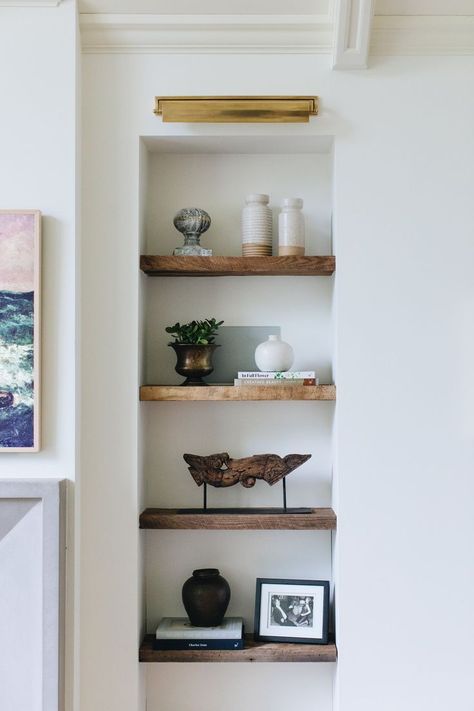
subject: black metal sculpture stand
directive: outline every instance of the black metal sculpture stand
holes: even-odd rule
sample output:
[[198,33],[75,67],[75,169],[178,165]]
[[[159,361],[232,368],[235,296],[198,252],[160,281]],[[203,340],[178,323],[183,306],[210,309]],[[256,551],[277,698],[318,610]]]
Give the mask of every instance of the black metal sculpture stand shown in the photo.
[[286,513],[291,514],[310,513],[312,509],[308,508],[288,508],[287,503],[287,499],[286,478],[282,478],[282,501],[283,505],[281,508],[277,507],[243,508],[236,507],[230,508],[208,508],[207,503],[207,484],[203,482],[203,507],[201,510],[197,509],[189,509],[188,512],[200,513],[198,512],[213,514],[219,513],[226,514],[243,514],[248,515],[271,514],[279,514]]

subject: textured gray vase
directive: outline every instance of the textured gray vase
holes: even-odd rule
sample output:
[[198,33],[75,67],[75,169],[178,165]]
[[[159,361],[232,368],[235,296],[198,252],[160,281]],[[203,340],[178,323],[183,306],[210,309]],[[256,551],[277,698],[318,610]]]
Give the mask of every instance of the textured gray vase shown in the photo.
[[173,255],[212,256],[212,250],[204,248],[200,246],[200,235],[209,229],[211,222],[211,218],[207,212],[199,208],[182,208],[175,216],[173,221],[175,228],[184,235],[184,246],[175,248]]

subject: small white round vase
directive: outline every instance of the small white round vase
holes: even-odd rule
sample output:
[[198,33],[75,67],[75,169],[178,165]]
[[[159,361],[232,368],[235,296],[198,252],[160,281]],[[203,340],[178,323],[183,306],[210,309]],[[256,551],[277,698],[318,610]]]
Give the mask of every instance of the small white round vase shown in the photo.
[[266,341],[258,345],[255,351],[255,362],[260,371],[278,372],[283,371],[288,371],[292,366],[294,359],[294,355],[293,348],[287,343],[281,340],[279,335],[270,335]]

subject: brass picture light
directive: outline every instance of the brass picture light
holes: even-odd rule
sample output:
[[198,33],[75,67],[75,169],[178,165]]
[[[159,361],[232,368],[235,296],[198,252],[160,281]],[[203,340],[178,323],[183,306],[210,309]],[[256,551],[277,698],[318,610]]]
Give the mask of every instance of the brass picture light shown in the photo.
[[164,122],[203,123],[297,123],[308,122],[310,116],[318,115],[318,97],[302,96],[231,96],[209,97],[203,96],[185,97],[155,97],[155,105],[154,114],[161,115]]

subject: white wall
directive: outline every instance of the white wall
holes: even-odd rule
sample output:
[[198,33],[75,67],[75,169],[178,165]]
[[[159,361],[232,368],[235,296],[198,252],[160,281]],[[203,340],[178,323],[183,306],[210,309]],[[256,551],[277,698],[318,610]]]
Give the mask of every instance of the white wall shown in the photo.
[[42,211],[43,258],[42,281],[42,449],[38,454],[2,454],[0,461],[0,476],[16,477],[53,476],[74,479],[75,457],[75,258],[76,82],[76,32],[74,3],[69,1],[56,8],[0,8],[0,93],[2,97],[0,143],[0,208],[37,209]]
[[[73,481],[75,477],[75,214],[76,206],[75,183],[76,159],[76,10],[74,0],[65,0],[58,8],[0,8],[0,195],[0,209],[39,209],[42,213],[43,252],[42,287],[42,450],[34,454],[0,454],[0,478],[19,478],[54,477]],[[68,637],[66,680],[68,701],[72,694],[72,628],[73,530],[70,516],[68,535],[69,539],[67,611]],[[70,515],[73,505],[73,490],[71,485],[68,491]]]
[[[140,684],[137,660],[140,621],[130,616],[139,607],[138,502],[141,474],[134,451],[140,438],[137,426],[137,394],[139,382],[138,265],[140,221],[147,237],[145,249],[160,252],[158,241],[167,240],[165,252],[182,240],[170,223],[178,206],[212,197],[213,237],[216,252],[239,252],[238,225],[243,198],[248,190],[262,189],[263,179],[277,202],[288,189],[307,195],[311,250],[328,253],[330,245],[332,159],[330,155],[263,156],[260,161],[244,153],[230,156],[227,162],[217,155],[190,156],[148,155],[149,179],[145,221],[138,199],[140,137],[182,132],[182,127],[166,127],[150,112],[150,96],[171,88],[154,85],[160,62],[117,60],[91,61],[85,57],[84,106],[84,222],[83,269],[87,298],[84,302],[84,440],[82,545],[83,561],[93,573],[82,581],[81,611],[88,634],[81,637],[82,701],[91,708],[107,695],[110,703],[134,705]],[[312,451],[316,460],[295,478],[292,503],[330,503],[332,403],[294,403],[287,407],[260,402],[257,407],[240,403],[188,407],[171,404],[141,404],[144,428],[144,464],[146,475],[146,504],[179,504],[199,496],[181,459],[183,447],[228,448],[235,456],[261,451]],[[175,379],[162,325],[174,318],[187,319],[194,301],[202,316],[219,304],[228,325],[280,324],[295,344],[301,367],[321,363],[324,377],[330,377],[332,343],[331,314],[332,279],[302,280],[203,280],[193,284],[193,298],[186,282],[141,279],[147,308],[145,315],[145,377],[156,378],[165,356],[164,380]],[[265,574],[295,575],[303,570],[310,577],[331,577],[331,545],[328,533],[289,534],[278,537],[285,553],[269,550],[271,536],[226,534],[220,551],[214,547],[224,537],[208,536],[192,555],[196,535],[146,535],[147,627],[151,630],[158,616],[181,611],[175,606],[183,581],[203,558],[214,559],[228,576],[234,589],[233,612],[244,615],[251,628],[255,577]],[[285,671],[288,683],[304,687],[304,699],[319,698],[326,709],[331,706],[334,665],[306,666],[305,683],[301,684],[301,669],[291,664]],[[147,686],[149,708],[156,708],[156,698],[166,678],[168,691],[162,709],[177,709],[182,666],[149,668]],[[242,665],[238,685],[251,687],[255,696],[265,695],[276,710],[283,709],[286,697],[279,690],[268,691],[268,674],[258,678],[248,665]],[[98,667],[96,654],[118,614],[121,618],[120,637],[111,668]],[[201,689],[208,689],[208,709],[221,707],[222,693],[210,683],[216,672],[212,665],[201,668]],[[321,329],[307,338],[293,325],[296,311]],[[114,546],[96,525],[116,515],[120,510],[120,528],[114,527]],[[118,116],[113,139],[101,104],[104,88],[107,81],[107,109]],[[131,71],[130,85],[116,82],[110,72]],[[124,97],[140,76],[143,85],[133,100]],[[249,500],[263,503],[268,493],[257,488]],[[170,557],[177,561],[171,572],[158,574]],[[237,693],[227,702],[237,708],[242,700]],[[292,298],[285,298],[284,290],[289,281],[293,286]],[[242,135],[260,132],[253,127],[242,127]],[[126,688],[116,684],[117,676],[127,678]],[[235,132],[235,127],[222,127],[222,136]],[[193,186],[207,184],[207,189],[198,194]],[[220,173],[228,185],[223,190],[217,177]],[[312,127],[303,126],[303,135],[312,136]],[[205,127],[200,131],[212,135],[216,127]],[[252,554],[241,556],[252,540]],[[204,440],[202,429],[203,416],[208,424]],[[124,99],[133,112],[122,111]],[[265,571],[258,561],[268,558]],[[109,584],[116,587],[112,602]],[[91,147],[101,145],[101,156]],[[112,262],[111,270],[98,266]],[[308,183],[302,176],[312,170]],[[273,502],[278,492],[268,491]]]
[[[106,706],[121,711],[136,708],[141,683],[136,654],[139,635],[139,538],[136,513],[139,508],[137,387],[139,383],[138,316],[139,189],[139,136],[178,131],[151,115],[154,94],[321,94],[324,114],[306,127],[272,127],[272,132],[335,133],[335,228],[337,260],[337,511],[339,519],[336,554],[339,658],[336,683],[336,708],[347,711],[472,709],[474,700],[470,681],[473,577],[469,564],[473,527],[471,512],[473,444],[472,402],[474,349],[470,333],[474,295],[474,256],[472,196],[473,141],[471,127],[474,98],[468,90],[474,68],[474,58],[413,58],[384,60],[363,73],[332,73],[328,58],[282,57],[182,56],[88,56],[84,58],[83,371],[84,384],[82,497],[81,668],[82,710],[89,711]],[[262,709],[285,705],[281,679],[292,679],[293,700],[330,711],[332,666],[305,665],[290,671],[285,667],[232,669],[179,667],[149,668],[147,686],[151,711],[185,708],[184,689],[210,692],[209,709],[220,708],[229,690],[236,699],[241,686],[252,690]],[[265,130],[228,127],[191,128],[192,133],[227,133]],[[444,640],[456,654],[445,654]],[[441,86],[450,88],[441,103]],[[258,696],[265,685],[268,696]]]
[[[474,525],[471,509],[473,495],[474,423],[472,414],[474,345],[472,327],[474,299],[474,212],[472,202],[474,139],[472,130],[474,57],[459,59],[405,59],[387,61],[365,74],[335,77],[332,90],[340,94],[335,109],[344,124],[336,157],[336,231],[338,262],[338,307],[337,334],[339,529],[338,584],[339,698],[342,711],[472,709],[474,694],[470,680],[473,658],[470,636],[474,622],[471,602],[474,582],[471,555]],[[442,653],[445,641],[455,654]],[[447,90],[440,104],[439,86]]]

